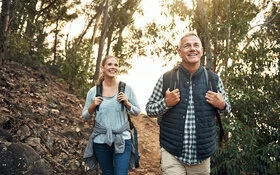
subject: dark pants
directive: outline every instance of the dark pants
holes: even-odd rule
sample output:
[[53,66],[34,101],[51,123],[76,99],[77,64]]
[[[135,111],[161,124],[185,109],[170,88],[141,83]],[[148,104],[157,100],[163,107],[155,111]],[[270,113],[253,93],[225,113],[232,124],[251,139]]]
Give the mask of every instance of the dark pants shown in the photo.
[[118,154],[114,152],[114,145],[110,146],[106,144],[102,144],[94,143],[93,147],[94,149],[94,153],[102,171],[102,175],[126,175],[128,174],[128,170],[131,152],[132,146],[131,140],[125,140],[125,149],[123,153],[118,153]]

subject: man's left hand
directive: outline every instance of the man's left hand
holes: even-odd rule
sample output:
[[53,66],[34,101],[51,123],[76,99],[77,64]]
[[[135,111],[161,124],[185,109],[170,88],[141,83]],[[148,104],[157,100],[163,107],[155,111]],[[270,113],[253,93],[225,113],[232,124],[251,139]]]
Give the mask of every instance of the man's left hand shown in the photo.
[[208,91],[205,96],[207,102],[213,106],[218,108],[218,109],[222,110],[224,109],[226,104],[224,99],[221,93],[220,92],[216,93],[212,91]]

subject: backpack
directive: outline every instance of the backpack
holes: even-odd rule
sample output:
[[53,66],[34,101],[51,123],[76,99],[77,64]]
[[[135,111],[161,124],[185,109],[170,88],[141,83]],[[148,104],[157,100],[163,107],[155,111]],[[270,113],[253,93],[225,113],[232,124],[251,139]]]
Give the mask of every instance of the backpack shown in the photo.
[[[139,167],[140,153],[139,155],[138,144],[138,133],[136,128],[131,120],[130,115],[127,113],[129,123],[131,132],[133,132],[133,134],[131,138],[132,138],[132,144],[134,145],[135,151],[135,163],[134,165],[130,165],[132,169],[133,168],[137,168]],[[102,82],[96,85],[96,97],[101,96],[102,96],[102,88],[103,90]],[[125,91],[126,83],[121,81],[119,83],[118,89],[118,93],[122,92],[124,93]],[[122,101],[121,106],[121,111],[124,111],[124,105]],[[99,106],[97,106],[96,108],[97,112],[99,110]]]
[[[165,92],[169,87],[171,92],[173,90],[180,87],[179,86],[179,66],[178,66],[176,67],[170,71],[169,70],[170,74],[166,73],[163,75],[163,85],[162,94],[165,95]],[[217,87],[218,81],[219,80],[214,77],[214,72],[213,72],[210,70],[203,67],[206,81],[208,89],[214,92],[217,92]],[[219,141],[222,142],[224,135],[224,131],[221,120],[220,113],[219,113],[217,108],[216,107],[215,113],[217,121],[218,124],[220,129],[219,134]],[[158,118],[158,122],[160,125],[161,118]]]

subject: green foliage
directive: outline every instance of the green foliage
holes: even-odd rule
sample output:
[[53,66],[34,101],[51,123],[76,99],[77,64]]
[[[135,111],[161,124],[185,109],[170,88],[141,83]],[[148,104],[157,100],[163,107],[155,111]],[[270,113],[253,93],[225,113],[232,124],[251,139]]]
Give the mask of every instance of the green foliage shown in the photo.
[[49,48],[48,50],[47,44],[44,41],[45,35],[40,35],[38,36],[34,39],[30,41],[30,38],[23,37],[17,34],[10,36],[10,59],[21,63],[29,66],[36,69],[40,69],[45,63],[45,58],[49,56],[50,56],[51,52]]
[[131,68],[131,65],[129,61],[133,56],[134,54],[134,49],[128,45],[132,44],[131,40],[131,36],[130,34],[128,38],[124,33],[124,32],[129,33],[127,32],[132,32],[133,28],[129,27],[133,25],[134,21],[133,14],[138,10],[138,6],[140,2],[140,0],[128,0],[124,2],[119,0],[115,1],[112,1],[111,4],[112,9],[110,12],[108,37],[107,38],[112,41],[108,41],[110,42],[108,43],[113,42],[112,49],[115,56],[119,59],[119,63],[121,68],[121,73],[127,73],[127,70]]
[[279,118],[280,108],[279,81],[276,67],[277,63],[277,57],[279,57],[279,52],[273,52],[273,48],[279,48],[279,46],[267,44],[270,41],[263,37],[265,33],[255,33],[254,38],[250,41],[255,44],[238,53],[239,57],[229,69],[227,77],[229,95],[232,107],[232,114],[225,119],[226,129],[231,136],[224,146],[219,150],[214,158],[213,174],[279,174],[279,168],[277,171],[276,167],[279,166],[279,134],[280,122]]
[[[10,36],[10,48],[9,52],[10,58],[14,60],[35,68],[39,68],[43,66],[47,60],[51,55],[51,51],[47,38],[49,36],[46,32],[46,28],[54,22],[54,18],[59,18],[61,21],[74,19],[78,16],[74,14],[67,15],[67,1],[52,1],[54,2],[46,1],[12,1],[11,8],[12,8],[11,13]],[[57,8],[60,13],[59,14]]]
[[184,21],[186,17],[186,14],[190,14],[192,13],[189,7],[186,6],[186,2],[184,1],[183,1],[177,0],[179,1],[174,1],[172,2],[171,0],[170,4],[167,4],[168,8],[169,10],[170,8],[170,13],[173,17],[177,15],[179,16],[182,21]]
[[90,83],[91,75],[93,75],[89,71],[93,66],[92,59],[90,54],[89,49],[91,49],[91,45],[88,40],[85,40],[82,45],[77,45],[73,42],[66,51],[64,57],[60,57],[58,62],[57,64],[59,67],[60,72],[60,76],[69,84],[69,90],[73,93],[81,97],[85,97],[87,92],[90,88]]

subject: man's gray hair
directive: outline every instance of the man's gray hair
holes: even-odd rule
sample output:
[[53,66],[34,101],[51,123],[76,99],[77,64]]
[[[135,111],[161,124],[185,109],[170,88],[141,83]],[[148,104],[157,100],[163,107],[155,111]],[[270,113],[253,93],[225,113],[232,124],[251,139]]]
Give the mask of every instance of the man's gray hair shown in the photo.
[[180,42],[179,40],[178,48],[180,49],[182,45],[182,41],[185,37],[194,36],[196,37],[201,41],[200,37],[194,32],[190,32],[188,33],[187,33],[181,37]]

